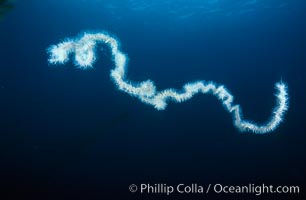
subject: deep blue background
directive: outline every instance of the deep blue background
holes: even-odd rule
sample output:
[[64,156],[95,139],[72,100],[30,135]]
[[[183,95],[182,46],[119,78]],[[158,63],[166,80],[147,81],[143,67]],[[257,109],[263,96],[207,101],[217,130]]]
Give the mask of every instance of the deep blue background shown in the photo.
[[[203,185],[217,182],[232,185],[254,183],[287,184],[304,186],[306,177],[305,94],[306,34],[305,20],[306,3],[302,0],[259,0],[255,1],[235,0],[186,1],[114,0],[89,1],[79,0],[16,1],[15,7],[0,24],[0,181],[3,199],[7,193],[49,199],[103,199],[107,196],[135,198],[128,190],[128,184],[153,183],[167,183],[172,184],[196,182]],[[183,104],[170,103],[165,111],[158,111],[117,90],[108,73],[113,66],[109,49],[99,51],[95,69],[85,71],[74,68],[72,61],[64,66],[55,67],[48,64],[46,50],[49,45],[56,44],[66,37],[73,37],[87,30],[92,31],[105,30],[114,35],[121,41],[123,51],[129,55],[128,79],[136,82],[150,79],[156,82],[159,89],[172,87],[179,88],[186,82],[196,80],[211,80],[224,84],[235,96],[235,102],[241,105],[246,118],[260,123],[268,120],[275,102],[274,83],[281,80],[288,84],[290,97],[290,108],[283,122],[275,132],[266,135],[240,134],[233,125],[232,119],[215,97],[202,94]]]

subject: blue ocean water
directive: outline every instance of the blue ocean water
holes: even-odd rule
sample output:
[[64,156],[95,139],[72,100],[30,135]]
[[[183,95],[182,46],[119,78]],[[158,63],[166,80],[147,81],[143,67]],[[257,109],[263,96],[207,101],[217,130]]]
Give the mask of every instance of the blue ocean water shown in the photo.
[[[114,200],[120,197],[128,198],[164,197],[132,194],[127,190],[130,184],[153,183],[197,183],[201,184],[220,183],[235,185],[253,183],[305,185],[305,147],[306,143],[304,122],[305,98],[306,33],[305,20],[306,2],[302,0],[192,0],[188,1],[110,0],[65,0],[25,1],[17,0],[11,3],[15,6],[1,17],[0,26],[0,150],[1,196],[7,193],[48,199],[103,199],[112,195]],[[72,62],[63,66],[48,65],[47,47],[69,37],[77,36],[85,31],[106,31],[115,36],[121,43],[121,49],[129,56],[128,79],[132,81],[154,80],[158,88],[180,88],[184,83],[195,80],[211,80],[225,85],[235,95],[235,102],[241,105],[245,118],[258,122],[264,122],[268,119],[275,104],[274,83],[281,80],[288,84],[290,107],[284,121],[276,131],[262,136],[239,132],[234,126],[232,119],[215,97],[201,94],[182,104],[170,103],[165,111],[159,111],[118,90],[108,74],[113,67],[109,49],[100,47],[94,69],[84,71],[75,68]]]

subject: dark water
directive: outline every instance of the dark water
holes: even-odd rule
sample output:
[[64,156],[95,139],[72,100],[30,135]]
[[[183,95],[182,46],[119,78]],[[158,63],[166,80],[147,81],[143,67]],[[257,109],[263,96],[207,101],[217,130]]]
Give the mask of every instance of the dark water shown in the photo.
[[[149,195],[131,194],[128,189],[129,184],[154,183],[176,184],[183,183],[243,185],[250,184],[299,185],[303,191],[306,177],[305,96],[306,36],[305,18],[306,4],[304,0],[214,0],[204,1],[94,0],[67,0],[23,1],[13,1],[14,7],[3,14],[0,24],[0,189],[0,199],[13,199],[23,197],[46,199],[120,199],[165,198],[165,195]],[[275,102],[274,93],[274,83],[281,80],[288,84],[290,99],[290,108],[283,123],[273,133],[265,135],[241,134],[234,126],[231,117],[214,96],[198,95],[190,101],[180,104],[171,103],[165,111],[159,111],[118,90],[108,75],[113,65],[108,48],[98,52],[98,58],[94,69],[85,71],[76,69],[71,62],[63,66],[55,67],[48,64],[46,50],[49,45],[58,43],[67,37],[73,37],[85,31],[105,30],[117,37],[121,42],[122,51],[129,55],[128,79],[133,81],[154,80],[159,89],[172,87],[180,88],[184,83],[195,80],[211,80],[225,85],[235,95],[235,102],[241,105],[245,117],[259,123],[268,120]],[[189,195],[179,196],[185,199],[194,197],[204,199],[206,195]],[[292,199],[302,197],[297,195],[288,196]],[[226,195],[227,200],[234,195]],[[221,196],[212,195],[211,199]]]

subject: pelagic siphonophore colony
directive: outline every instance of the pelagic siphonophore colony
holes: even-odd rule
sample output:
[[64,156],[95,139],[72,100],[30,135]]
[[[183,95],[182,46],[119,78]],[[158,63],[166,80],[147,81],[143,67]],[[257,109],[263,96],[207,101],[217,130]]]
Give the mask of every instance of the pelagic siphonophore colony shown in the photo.
[[75,64],[82,69],[90,69],[95,60],[95,48],[98,43],[102,43],[106,44],[110,47],[115,65],[115,68],[111,70],[111,77],[119,89],[139,99],[145,103],[153,106],[158,110],[164,110],[170,100],[177,102],[183,102],[192,98],[195,94],[200,93],[204,94],[209,93],[217,97],[222,103],[227,111],[233,115],[234,123],[237,128],[241,131],[250,131],[258,134],[262,134],[270,132],[276,129],[281,122],[283,121],[285,112],[288,108],[288,95],[286,83],[281,82],[275,83],[276,95],[276,104],[269,121],[261,125],[242,119],[241,109],[239,105],[233,103],[233,95],[222,85],[210,82],[201,81],[186,83],[181,91],[170,88],[158,92],[153,81],[148,80],[138,83],[132,83],[125,78],[127,56],[121,52],[118,41],[113,37],[108,34],[102,32],[100,33],[85,33],[82,37],[74,39],[67,39],[57,45],[53,45],[47,50],[50,56],[49,61],[50,64],[65,64],[69,59],[69,55],[74,53],[75,57]]

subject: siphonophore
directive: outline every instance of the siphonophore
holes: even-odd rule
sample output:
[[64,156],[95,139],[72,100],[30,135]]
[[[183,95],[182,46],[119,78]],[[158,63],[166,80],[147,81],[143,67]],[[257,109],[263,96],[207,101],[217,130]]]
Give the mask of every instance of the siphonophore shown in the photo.
[[75,64],[78,68],[85,69],[91,68],[95,60],[95,47],[100,43],[106,44],[110,47],[115,67],[110,74],[118,89],[135,97],[147,104],[154,106],[155,109],[160,110],[164,110],[166,107],[168,102],[172,101],[180,103],[188,100],[198,93],[211,94],[217,97],[224,106],[227,111],[232,114],[235,126],[242,132],[249,131],[258,134],[264,134],[275,130],[284,119],[284,115],[288,108],[288,91],[286,84],[282,82],[275,83],[276,95],[276,105],[272,112],[270,119],[265,123],[261,125],[243,119],[242,116],[241,107],[233,102],[234,97],[223,85],[212,82],[199,81],[186,83],[180,91],[170,88],[158,92],[153,81],[149,80],[137,83],[132,83],[125,78],[126,70],[127,56],[120,50],[118,40],[106,33],[102,32],[100,33],[84,33],[82,36],[75,39],[67,39],[57,45],[53,45],[48,48],[49,60],[48,60],[50,64],[65,64],[69,59],[70,54],[74,54]]

